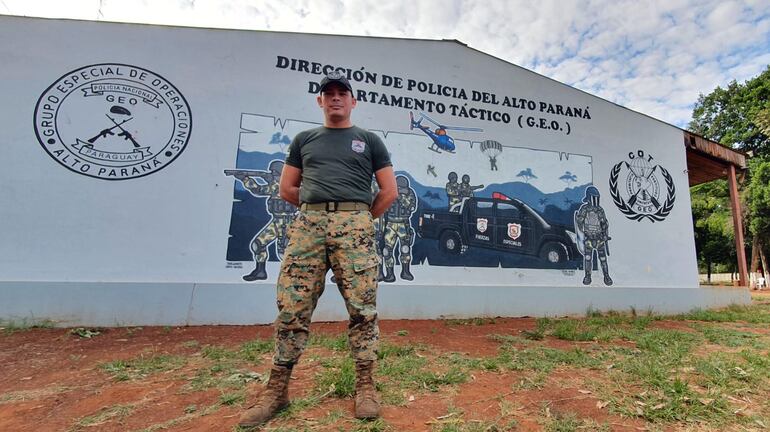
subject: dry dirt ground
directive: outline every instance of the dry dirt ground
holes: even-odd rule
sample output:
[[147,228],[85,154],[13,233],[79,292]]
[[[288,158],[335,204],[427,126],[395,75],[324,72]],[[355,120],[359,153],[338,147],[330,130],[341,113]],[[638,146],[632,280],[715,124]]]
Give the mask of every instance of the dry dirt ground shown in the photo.
[[[540,367],[522,360],[517,366],[501,352],[505,347],[518,356],[534,349],[545,358],[554,353],[624,353],[633,358],[638,342],[624,338],[605,340],[571,341],[538,331],[537,319],[498,319],[381,321],[381,335],[386,352],[377,374],[385,402],[381,422],[360,422],[353,419],[350,392],[350,363],[345,354],[345,323],[314,323],[310,332],[315,336],[295,370],[289,396],[295,401],[290,410],[263,428],[274,431],[406,431],[595,430],[599,431],[680,430],[764,430],[770,389],[730,394],[727,407],[738,417],[743,409],[755,416],[748,420],[704,423],[642,415],[645,393],[640,386],[636,409],[623,393],[622,375],[610,376],[614,366],[612,358],[598,357],[599,363],[551,362],[552,367]],[[0,431],[233,431],[240,412],[253,401],[270,367],[271,326],[195,326],[191,327],[166,327],[75,329],[51,328],[7,328],[0,332]],[[650,328],[695,333],[692,320],[651,321]],[[767,325],[744,326],[740,323],[723,323],[723,328],[738,329],[759,341],[768,341]],[[703,342],[695,350],[718,351],[734,349]],[[770,302],[767,295],[757,295],[754,302]]]

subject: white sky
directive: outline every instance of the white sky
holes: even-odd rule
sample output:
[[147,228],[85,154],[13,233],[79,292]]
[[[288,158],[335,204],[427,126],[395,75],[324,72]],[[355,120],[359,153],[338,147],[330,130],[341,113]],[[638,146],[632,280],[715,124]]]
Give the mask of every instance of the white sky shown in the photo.
[[735,80],[741,82],[760,74],[770,62],[770,0],[719,1],[715,0],[594,0],[582,1],[558,0],[282,0],[0,0],[0,14],[226,28],[433,39],[457,39],[474,48],[625,106],[681,127],[686,126],[698,95]]

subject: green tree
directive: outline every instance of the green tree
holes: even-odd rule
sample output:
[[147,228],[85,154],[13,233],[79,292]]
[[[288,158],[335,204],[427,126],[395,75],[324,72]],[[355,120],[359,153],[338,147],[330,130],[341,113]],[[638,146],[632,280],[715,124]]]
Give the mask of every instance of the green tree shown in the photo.
[[[692,120],[689,125],[689,129],[711,140],[762,158],[770,158],[770,65],[761,74],[741,84],[733,81],[725,88],[718,87],[707,95],[701,94],[694,107]],[[750,163],[745,182],[742,197],[747,210],[744,215],[746,221],[745,225],[751,233],[752,257],[749,271],[755,271],[760,257],[766,270],[763,246],[768,244],[770,223],[770,214],[763,205],[761,183],[754,183],[752,170],[758,170],[762,164]],[[701,263],[719,262],[724,259],[724,253],[711,242],[714,238],[719,244],[718,232],[733,228],[731,218],[717,217],[699,202],[700,189],[692,188],[694,224],[696,228],[696,240],[700,236],[698,253]],[[716,225],[723,223],[721,231]]]
[[770,155],[770,141],[768,131],[763,125],[764,120],[770,120],[766,111],[770,109],[770,65],[759,75],[739,85],[734,79],[725,89],[718,87],[707,95],[700,95],[694,107],[693,118],[688,127],[692,131],[709,139],[731,147],[745,151],[751,151],[756,155]]
[[709,282],[715,266],[720,271],[734,271],[736,264],[736,258],[733,226],[728,188],[726,180],[717,180],[699,185],[691,188],[693,221],[695,230],[695,242],[700,272],[707,272]]
[[751,177],[745,191],[745,197],[747,204],[749,222],[748,227],[754,238],[754,247],[762,264],[763,271],[767,274],[767,263],[765,250],[770,241],[770,158],[754,158],[749,163],[749,168],[751,173]]

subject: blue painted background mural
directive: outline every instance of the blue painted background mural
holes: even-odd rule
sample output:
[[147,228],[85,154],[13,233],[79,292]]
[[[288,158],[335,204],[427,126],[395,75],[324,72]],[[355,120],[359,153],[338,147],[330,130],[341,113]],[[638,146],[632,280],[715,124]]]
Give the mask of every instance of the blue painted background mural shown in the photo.
[[[584,203],[587,189],[592,185],[591,156],[570,154],[506,145],[503,140],[485,137],[483,129],[467,126],[448,126],[422,113],[411,113],[403,131],[372,131],[382,136],[390,152],[399,185],[399,198],[377,224],[381,257],[381,280],[388,282],[414,280],[413,266],[487,267],[572,270],[583,268],[584,259],[575,226],[575,215]],[[271,116],[243,113],[236,165],[225,173],[234,177],[233,202],[226,259],[230,262],[254,262],[254,270],[244,276],[244,280],[259,280],[275,276],[266,274],[264,263],[281,261],[286,218],[290,218],[297,209],[276,204],[278,179],[268,175],[284,158],[292,138],[299,131],[319,125],[295,120],[278,120]]]

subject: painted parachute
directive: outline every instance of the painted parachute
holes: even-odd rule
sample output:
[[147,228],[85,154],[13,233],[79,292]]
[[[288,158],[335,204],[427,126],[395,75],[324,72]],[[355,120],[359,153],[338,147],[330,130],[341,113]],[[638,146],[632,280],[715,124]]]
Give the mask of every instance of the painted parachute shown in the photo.
[[493,158],[500,154],[502,151],[502,144],[496,141],[492,140],[484,140],[480,146],[481,152],[488,156],[488,157]]
[[497,156],[501,153],[503,148],[501,143],[493,140],[486,140],[480,143],[480,148],[481,152],[486,155],[489,159],[490,163],[490,169],[494,171],[498,170],[497,163]]

